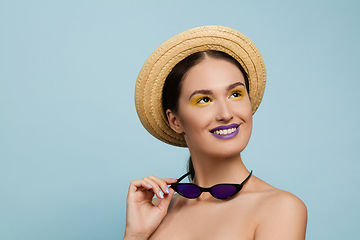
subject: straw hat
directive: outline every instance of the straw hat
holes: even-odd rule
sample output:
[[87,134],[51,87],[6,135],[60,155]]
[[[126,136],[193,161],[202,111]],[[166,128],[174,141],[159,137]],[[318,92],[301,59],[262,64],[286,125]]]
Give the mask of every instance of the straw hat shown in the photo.
[[143,66],[137,78],[135,92],[135,102],[136,108],[140,121],[148,132],[160,140],[166,143],[177,146],[186,147],[186,143],[182,134],[179,134],[172,130],[164,113],[162,105],[162,90],[167,76],[171,71],[175,65],[188,56],[196,52],[208,50],[213,50],[225,52],[234,58],[241,64],[248,76],[249,82],[249,89],[253,115],[259,106],[263,96],[266,82],[266,71],[262,56],[251,40],[241,33],[231,28],[220,26],[204,26],[191,29],[183,32],[169,39],[160,46],[152,53]]

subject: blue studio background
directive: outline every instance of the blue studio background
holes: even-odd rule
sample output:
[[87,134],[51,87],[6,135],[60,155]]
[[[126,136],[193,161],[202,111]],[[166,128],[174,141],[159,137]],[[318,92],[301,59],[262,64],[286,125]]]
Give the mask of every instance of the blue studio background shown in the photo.
[[162,177],[178,177],[184,173],[188,154],[187,150],[166,145],[149,135],[138,120],[134,105],[134,86],[137,75],[148,56],[165,40],[185,30],[201,25],[223,25],[237,29],[249,37],[258,47],[264,58],[267,69],[267,86],[262,104],[254,116],[253,136],[243,156],[246,166],[268,183],[296,194],[304,201],[308,208],[308,240],[360,239],[359,225],[360,221],[360,162],[360,111],[359,82],[360,2],[355,0],[323,1],[189,1],[10,1],[0,0],[0,240],[121,239],[124,232],[127,189],[130,181],[152,174]]

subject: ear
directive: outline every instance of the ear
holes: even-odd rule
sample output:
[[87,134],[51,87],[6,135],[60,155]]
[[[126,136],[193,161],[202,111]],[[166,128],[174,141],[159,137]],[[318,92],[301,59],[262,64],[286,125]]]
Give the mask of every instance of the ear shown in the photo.
[[169,109],[166,110],[166,115],[171,128],[176,132],[178,133],[182,133],[184,132],[180,122],[179,117],[175,114]]

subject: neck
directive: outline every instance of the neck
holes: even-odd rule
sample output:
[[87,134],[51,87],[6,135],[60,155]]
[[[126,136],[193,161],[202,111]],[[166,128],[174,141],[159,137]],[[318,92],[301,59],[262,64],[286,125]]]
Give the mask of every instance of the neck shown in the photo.
[[221,183],[240,183],[248,176],[249,172],[246,168],[242,161],[240,154],[234,156],[226,157],[213,157],[205,156],[190,152],[192,158],[193,164],[195,171],[195,177],[194,182],[200,186],[205,187],[209,187]]

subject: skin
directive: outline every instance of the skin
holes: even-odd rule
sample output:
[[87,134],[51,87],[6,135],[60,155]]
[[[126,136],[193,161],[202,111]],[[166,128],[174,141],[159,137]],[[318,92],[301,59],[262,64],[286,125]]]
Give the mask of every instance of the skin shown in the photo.
[[[175,194],[171,188],[167,189],[168,185],[177,181],[173,179],[160,179],[154,176],[150,176],[139,180],[131,181],[127,201],[127,222],[124,239],[215,239],[298,240],[305,239],[307,216],[307,211],[303,202],[293,194],[274,188],[253,175],[239,193],[229,200],[221,200],[213,198],[209,193],[203,193],[198,199],[187,199]],[[182,87],[179,100],[179,110],[177,114],[167,109],[167,117],[173,130],[184,134],[193,162],[196,173],[195,183],[203,187],[208,187],[220,183],[241,183],[249,173],[242,161],[240,154],[246,146],[250,138],[252,127],[252,117],[250,100],[245,88],[244,77],[237,67],[227,61],[211,58],[207,58],[197,65],[190,69],[182,83]],[[210,130],[218,126],[227,125],[233,123],[239,124],[239,133],[231,139],[220,139],[213,136]],[[155,193],[158,199],[151,200]],[[166,194],[162,196],[161,191]]]

